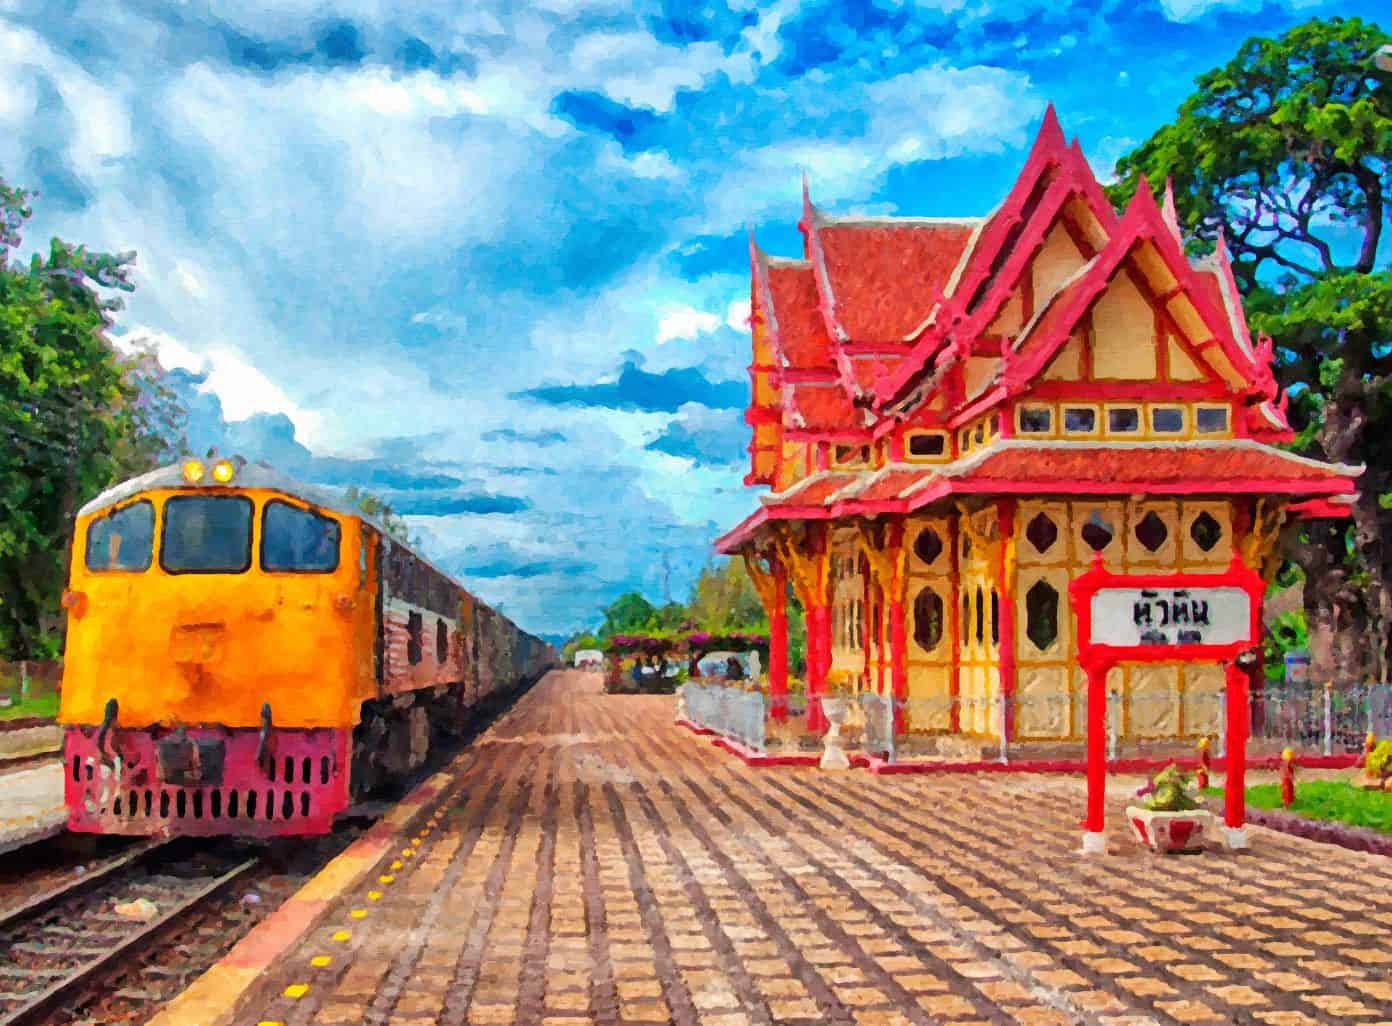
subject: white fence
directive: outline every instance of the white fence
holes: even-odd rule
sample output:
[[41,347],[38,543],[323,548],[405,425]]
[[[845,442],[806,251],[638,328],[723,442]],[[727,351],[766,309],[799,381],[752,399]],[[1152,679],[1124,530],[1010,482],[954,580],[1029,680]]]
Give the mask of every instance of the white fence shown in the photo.
[[740,743],[750,750],[763,752],[765,747],[766,702],[762,692],[715,684],[699,684],[686,683],[679,689],[687,720]]

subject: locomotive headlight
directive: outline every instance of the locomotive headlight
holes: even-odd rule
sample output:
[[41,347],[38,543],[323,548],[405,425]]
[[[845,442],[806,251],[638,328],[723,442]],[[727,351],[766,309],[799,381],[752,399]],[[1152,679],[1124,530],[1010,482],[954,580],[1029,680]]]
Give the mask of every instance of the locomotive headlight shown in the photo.
[[205,471],[204,464],[200,461],[195,459],[185,460],[182,466],[182,475],[185,481],[189,483],[196,483],[204,477]]
[[235,472],[234,464],[229,460],[223,459],[217,461],[212,468],[212,477],[219,483],[227,483],[231,481]]

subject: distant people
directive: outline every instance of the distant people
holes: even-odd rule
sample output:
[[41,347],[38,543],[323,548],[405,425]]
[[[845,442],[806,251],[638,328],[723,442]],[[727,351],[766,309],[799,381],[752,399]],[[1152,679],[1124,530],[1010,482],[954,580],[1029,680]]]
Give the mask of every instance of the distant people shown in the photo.
[[738,658],[732,655],[727,659],[726,666],[726,676],[728,680],[735,681],[741,681],[745,679],[745,672],[743,667]]

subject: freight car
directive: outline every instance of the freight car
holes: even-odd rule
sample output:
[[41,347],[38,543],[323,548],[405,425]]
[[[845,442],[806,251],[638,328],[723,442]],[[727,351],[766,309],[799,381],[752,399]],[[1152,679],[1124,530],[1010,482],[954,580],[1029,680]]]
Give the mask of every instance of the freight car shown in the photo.
[[69,620],[59,720],[64,729],[65,795],[71,831],[122,834],[267,835],[325,833],[339,811],[411,773],[444,735],[461,730],[482,701],[535,680],[557,658],[551,646],[525,633],[344,500],[256,463],[190,459],[114,486],[83,507],[77,518],[68,588],[62,598]]

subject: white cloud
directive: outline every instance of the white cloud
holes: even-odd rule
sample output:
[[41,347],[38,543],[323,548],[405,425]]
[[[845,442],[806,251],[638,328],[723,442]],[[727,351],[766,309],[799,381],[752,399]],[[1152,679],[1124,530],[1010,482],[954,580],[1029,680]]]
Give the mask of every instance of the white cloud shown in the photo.
[[721,323],[720,316],[688,307],[684,307],[672,311],[663,316],[659,323],[657,342],[663,343],[676,339],[690,339],[702,334],[707,334],[717,329]]
[[727,326],[736,331],[742,333],[748,332],[750,328],[749,321],[751,314],[751,302],[749,298],[743,297],[731,301],[726,312],[725,322]]

